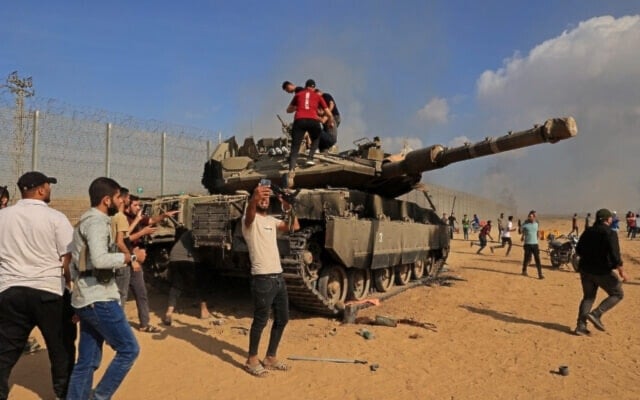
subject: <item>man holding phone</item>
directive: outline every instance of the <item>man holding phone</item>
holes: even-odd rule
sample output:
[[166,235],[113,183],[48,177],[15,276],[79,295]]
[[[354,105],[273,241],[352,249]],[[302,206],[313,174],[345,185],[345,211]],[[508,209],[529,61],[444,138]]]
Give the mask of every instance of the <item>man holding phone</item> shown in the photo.
[[[285,219],[281,220],[268,215],[271,193],[270,180],[263,179],[253,192],[242,220],[242,232],[248,247],[251,264],[251,289],[254,305],[254,314],[250,334],[248,359],[245,365],[245,370],[254,376],[261,377],[266,375],[268,370],[276,370],[285,371],[289,369],[288,365],[278,360],[276,356],[278,346],[289,317],[288,296],[284,279],[277,243],[277,231],[289,232],[290,228],[289,220],[294,219],[291,223],[291,229],[295,231],[300,228],[298,220],[292,213],[292,205],[278,195],[278,198],[286,215]],[[258,357],[258,348],[262,332],[267,323],[272,308],[274,316],[266,357],[261,362]]]

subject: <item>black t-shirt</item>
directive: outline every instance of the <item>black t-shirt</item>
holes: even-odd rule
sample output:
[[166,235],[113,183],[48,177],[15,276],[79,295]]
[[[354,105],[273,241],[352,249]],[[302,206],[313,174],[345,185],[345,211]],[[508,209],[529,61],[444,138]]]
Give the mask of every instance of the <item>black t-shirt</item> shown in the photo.
[[337,105],[334,99],[331,95],[327,93],[323,93],[322,98],[323,96],[323,98],[329,107],[329,103],[332,102],[334,103],[334,107],[332,111],[332,115],[335,116],[340,115]]
[[611,230],[609,226],[601,223],[596,223],[595,225],[587,229],[580,237],[576,250],[580,258],[579,264],[580,270],[598,275],[608,274],[623,263],[621,258],[617,233]]

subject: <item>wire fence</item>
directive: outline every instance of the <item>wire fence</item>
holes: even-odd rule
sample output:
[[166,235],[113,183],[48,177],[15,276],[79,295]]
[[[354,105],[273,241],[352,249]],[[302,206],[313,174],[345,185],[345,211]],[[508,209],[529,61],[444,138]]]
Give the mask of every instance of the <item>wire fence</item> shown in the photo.
[[[165,194],[192,193],[205,193],[201,181],[203,166],[221,135],[211,131],[174,125],[157,121],[145,121],[108,112],[73,108],[55,100],[33,99],[29,104],[29,110],[21,112],[10,96],[0,95],[0,161],[0,185],[7,185],[15,200],[17,192],[16,181],[25,171],[36,170],[59,179],[55,189],[55,198],[87,198],[87,190],[92,180],[100,176],[110,176],[133,192],[148,197]],[[482,220],[495,219],[502,212],[515,215],[515,206],[502,204],[472,194],[434,185],[428,185],[432,200],[439,213],[454,211],[460,222],[463,214],[478,214]],[[429,208],[428,202],[421,193],[413,192],[402,197]]]
[[152,121],[145,121],[102,111],[74,109],[54,100],[35,100],[29,103],[29,109],[21,112],[9,96],[0,96],[0,162],[0,184],[7,185],[15,198],[17,178],[26,171],[37,170],[59,179],[55,189],[55,197],[86,197],[89,184],[98,176],[109,176],[132,191],[147,196],[177,193],[203,193],[204,189],[200,182],[204,165],[218,139],[216,132]]

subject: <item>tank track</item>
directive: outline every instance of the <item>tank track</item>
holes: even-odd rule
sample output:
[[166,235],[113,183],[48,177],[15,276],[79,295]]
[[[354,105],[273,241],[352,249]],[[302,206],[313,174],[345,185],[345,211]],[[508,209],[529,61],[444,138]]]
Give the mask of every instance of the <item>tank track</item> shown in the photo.
[[304,278],[305,266],[303,260],[303,252],[306,250],[307,242],[312,235],[320,229],[320,227],[309,227],[290,235],[289,239],[290,249],[290,253],[281,259],[283,274],[287,287],[288,295],[291,303],[296,307],[304,311],[325,315],[336,315],[343,311],[344,305],[339,306],[325,299],[313,286],[313,282]]
[[[305,270],[303,259],[303,253],[306,249],[307,243],[313,234],[323,229],[319,226],[306,228],[289,236],[290,253],[281,259],[283,274],[287,287],[290,303],[300,310],[315,314],[334,316],[344,312],[345,304],[341,303],[334,303],[324,298],[313,285],[315,281],[304,278]],[[393,288],[388,292],[374,294],[370,296],[382,300],[399,294],[410,288],[433,281],[439,276],[447,258],[441,258],[434,261],[433,271],[430,275],[414,281],[407,285]]]

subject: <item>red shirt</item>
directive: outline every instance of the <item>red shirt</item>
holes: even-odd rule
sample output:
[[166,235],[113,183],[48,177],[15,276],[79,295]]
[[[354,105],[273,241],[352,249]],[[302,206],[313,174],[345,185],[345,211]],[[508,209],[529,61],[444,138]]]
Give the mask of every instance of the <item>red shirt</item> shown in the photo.
[[296,107],[296,112],[293,120],[302,119],[312,119],[319,120],[317,113],[318,108],[328,108],[328,107],[324,99],[317,93],[313,89],[307,88],[295,94],[290,104]]
[[491,225],[487,224],[481,229],[481,231],[479,235],[482,236],[486,236],[491,228]]

